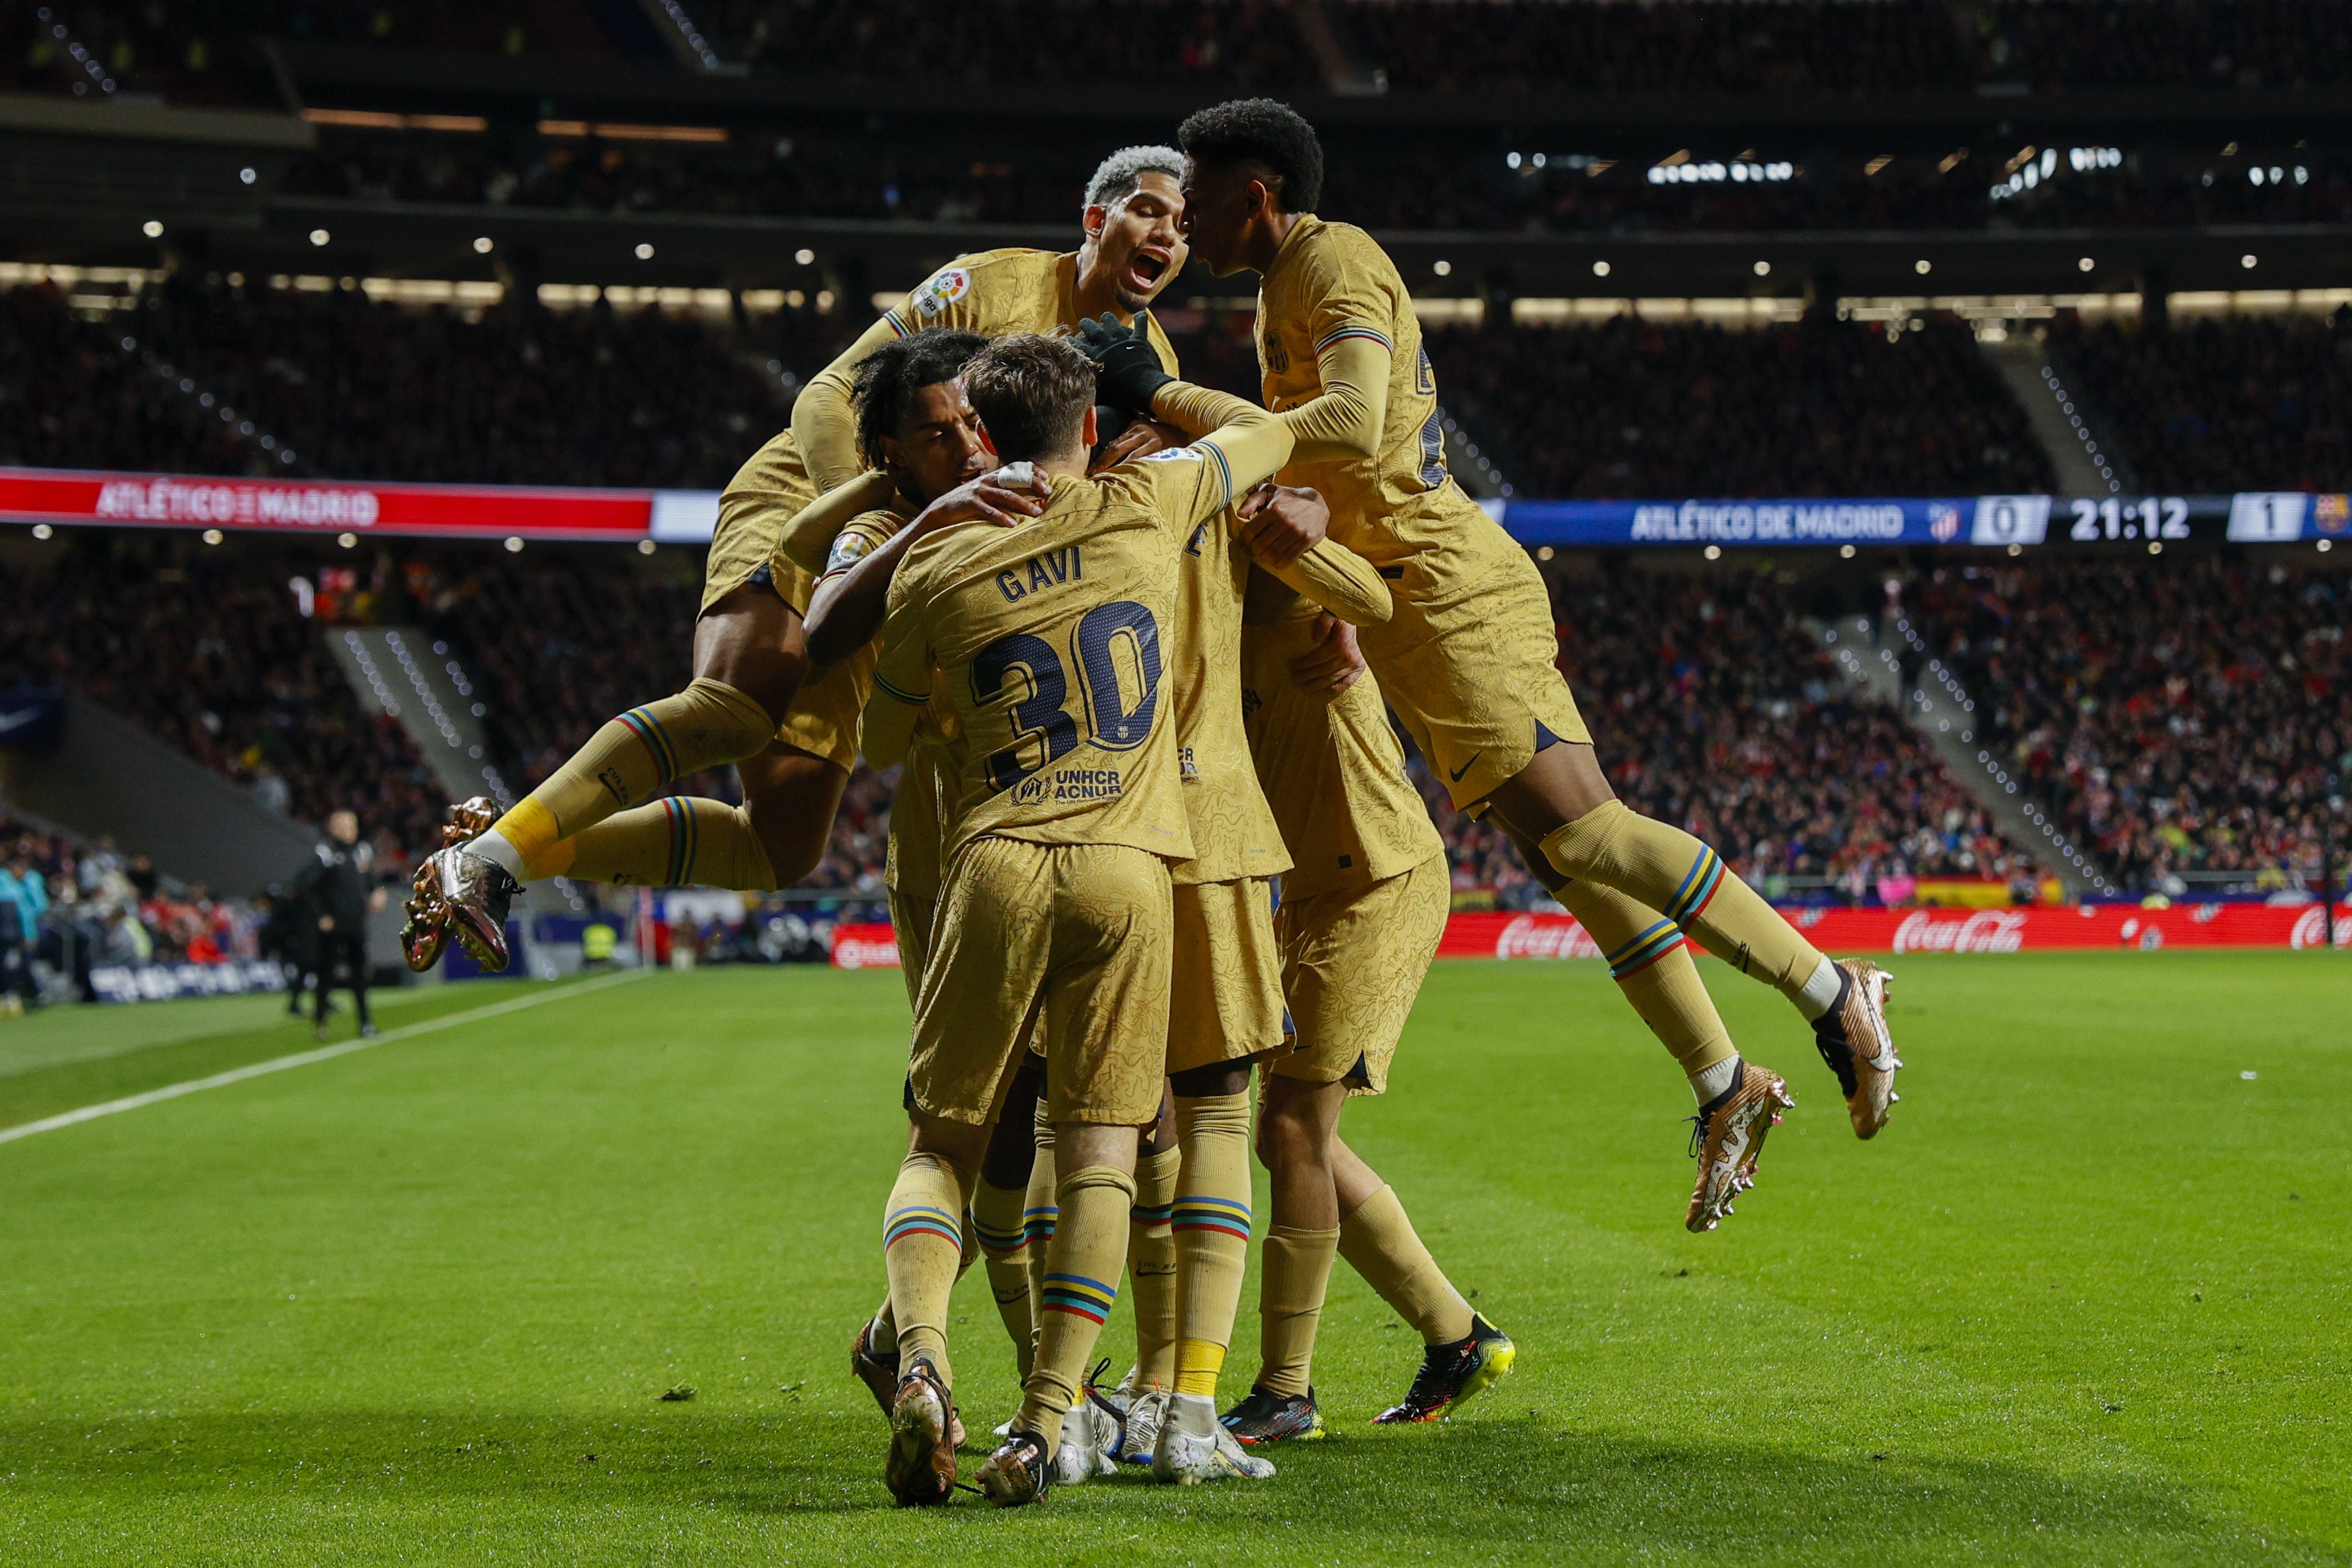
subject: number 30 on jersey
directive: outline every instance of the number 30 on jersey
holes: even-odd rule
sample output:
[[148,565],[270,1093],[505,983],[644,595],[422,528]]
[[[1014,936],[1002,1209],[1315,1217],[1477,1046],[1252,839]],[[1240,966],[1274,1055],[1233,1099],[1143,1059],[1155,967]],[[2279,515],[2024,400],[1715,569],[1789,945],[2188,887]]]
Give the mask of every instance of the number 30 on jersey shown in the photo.
[[[992,790],[1001,792],[1062,758],[1078,745],[1081,722],[1090,744],[1113,751],[1133,750],[1149,738],[1154,722],[1161,670],[1159,627],[1149,607],[1132,601],[1116,601],[1092,607],[1067,631],[1067,649],[1034,632],[1013,632],[987,644],[973,659],[970,671],[976,706],[987,707],[1013,694],[1011,744],[989,755],[986,766]],[[1075,708],[1067,668],[1073,663],[1079,675]]]

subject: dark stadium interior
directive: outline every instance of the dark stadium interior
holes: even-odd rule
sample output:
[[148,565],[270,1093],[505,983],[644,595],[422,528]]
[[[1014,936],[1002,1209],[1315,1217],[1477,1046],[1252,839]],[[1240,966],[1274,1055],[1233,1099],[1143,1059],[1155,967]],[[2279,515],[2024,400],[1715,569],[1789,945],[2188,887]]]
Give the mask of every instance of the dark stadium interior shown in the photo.
[[[0,4],[0,92],[16,109],[0,206],[19,219],[0,266],[0,465],[197,476],[715,490],[788,416],[794,392],[898,293],[959,252],[1076,243],[1081,183],[1108,147],[1166,136],[1183,110],[1239,90],[1297,100],[1326,137],[1326,214],[1374,230],[1427,305],[1427,342],[1464,483],[1512,502],[2329,491],[2352,487],[2343,257],[2352,244],[2352,21],[2339,8],[2251,0],[1735,5],[1110,0],[969,8],[771,0],[151,4]],[[2345,734],[2334,562],[2273,557],[2200,534],[2162,559],[2089,560],[2072,544],[1982,578],[1967,542],[1738,557],[1547,548],[1564,660],[1628,800],[1700,831],[1790,899],[1874,902],[1918,877],[2012,883],[2022,899],[2065,865],[1999,819],[1885,694],[1853,684],[1822,651],[1822,619],[1904,606],[1992,714],[1986,731],[2124,891],[2318,875],[2309,802]],[[364,771],[370,831],[394,862],[415,853],[445,797],[398,727],[367,715],[320,643],[327,623],[425,626],[478,674],[496,764],[528,789],[603,718],[683,681],[699,550],[397,540],[197,543],[186,533],[26,538],[12,528],[0,683],[73,689],[315,824]],[[1251,283],[1192,269],[1159,308],[1189,375],[1255,396]],[[877,890],[889,783],[859,770],[814,889]],[[1499,836],[1439,805],[1461,898],[1517,906],[1544,902]],[[2021,639],[2131,647],[2129,656],[2021,660]],[[2086,465],[2021,367],[2047,373],[2094,460]],[[2268,771],[2223,785],[2210,758],[2266,749]],[[352,582],[300,614],[288,579]],[[689,787],[732,799],[723,770]]]

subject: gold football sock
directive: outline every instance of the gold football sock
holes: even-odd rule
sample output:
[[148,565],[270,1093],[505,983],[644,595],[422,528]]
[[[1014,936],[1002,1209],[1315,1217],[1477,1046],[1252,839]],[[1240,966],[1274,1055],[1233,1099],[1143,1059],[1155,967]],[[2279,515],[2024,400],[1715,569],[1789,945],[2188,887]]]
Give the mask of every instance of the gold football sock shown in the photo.
[[1175,1102],[1181,1170],[1171,1218],[1177,1265],[1177,1393],[1213,1397],[1239,1305],[1251,1230],[1250,1096],[1246,1092],[1224,1096],[1179,1097]]
[[1430,1344],[1445,1344],[1465,1338],[1472,1331],[1472,1310],[1447,1280],[1418,1236],[1392,1188],[1385,1186],[1341,1221],[1338,1244],[1339,1254]]
[[1128,1260],[1129,1296],[1135,1317],[1137,1344],[1132,1385],[1139,1391],[1153,1386],[1171,1388],[1175,1375],[1177,1258],[1171,1226],[1173,1203],[1181,1157],[1181,1147],[1139,1158],[1136,1174],[1137,1197],[1131,1212]]
[[1026,1189],[994,1186],[983,1175],[976,1185],[971,1207],[971,1229],[978,1239],[991,1291],[1005,1328],[1013,1343],[1021,1375],[1025,1379],[1032,1366],[1035,1327],[1033,1311],[1029,1250],[1023,1225]]
[[1579,878],[1564,883],[1554,895],[1574,915],[1601,949],[1624,997],[1692,1080],[1738,1053],[1688,951],[1681,929],[1649,907],[1615,890]]
[[1119,1267],[1127,1244],[1128,1212],[1136,1196],[1133,1176],[1113,1167],[1096,1166],[1079,1169],[1059,1183],[1056,1195],[1059,1218],[1048,1258],[1039,1313],[1041,1325],[1035,1363],[1024,1380],[1024,1396],[1013,1422],[1014,1429],[1034,1431],[1045,1440],[1046,1455],[1055,1453],[1064,1415],[1081,1396],[1086,1367],[1116,1297]]
[[1034,1303],[1041,1301],[1049,1245],[1055,1231],[1057,1215],[1054,1128],[1046,1119],[1046,1103],[1044,1095],[1038,1097],[1034,1119],[1035,1149],[1023,1211],[1023,1224],[1030,1280],[1034,1319],[1036,1315]]
[[961,1181],[953,1166],[941,1155],[919,1151],[907,1155],[886,1208],[885,1249],[902,1373],[918,1358],[929,1359],[947,1385],[954,1386],[946,1347],[946,1329],[952,1289],[961,1270],[962,1241],[960,1219],[964,1206]]
[[578,881],[642,886],[705,886],[748,891],[772,891],[776,883],[765,848],[751,823],[748,809],[704,798],[669,796],[615,815],[553,845],[531,863],[536,877],[564,875]]
[[608,722],[577,752],[471,846],[524,882],[558,874],[542,864],[561,841],[640,801],[661,785],[755,755],[775,739],[776,720],[747,694],[712,679],[697,678],[682,692],[631,710]]
[[1340,1234],[1339,1228],[1307,1229],[1271,1225],[1263,1244],[1261,1287],[1261,1367],[1255,1385],[1283,1396],[1304,1396],[1310,1393],[1312,1352]]
[[[1592,880],[1648,905],[1694,937],[1706,950],[1745,973],[1773,986],[1806,1010],[1806,988],[1826,960],[1778,912],[1729,870],[1713,850],[1686,831],[1636,814],[1613,800],[1543,839],[1542,849],[1552,864],[1568,877]],[[1822,1008],[1811,1005],[1806,1016],[1817,1016]]]

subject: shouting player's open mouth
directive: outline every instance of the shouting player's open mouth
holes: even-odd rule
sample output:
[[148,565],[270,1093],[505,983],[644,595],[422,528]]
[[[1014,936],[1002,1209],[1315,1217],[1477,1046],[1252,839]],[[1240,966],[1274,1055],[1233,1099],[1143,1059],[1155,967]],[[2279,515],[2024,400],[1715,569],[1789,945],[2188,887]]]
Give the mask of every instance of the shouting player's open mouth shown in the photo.
[[1140,245],[1132,254],[1127,265],[1122,281],[1136,294],[1149,297],[1169,273],[1172,259],[1171,253],[1164,248]]

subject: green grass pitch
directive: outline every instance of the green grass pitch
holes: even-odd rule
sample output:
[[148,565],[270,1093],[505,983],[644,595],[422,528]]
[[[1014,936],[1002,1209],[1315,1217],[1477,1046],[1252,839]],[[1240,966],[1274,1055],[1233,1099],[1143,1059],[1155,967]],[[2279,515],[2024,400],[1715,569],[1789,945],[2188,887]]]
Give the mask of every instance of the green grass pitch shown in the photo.
[[[1684,1233],[1685,1091],[1594,964],[1441,964],[1427,986],[1386,1100],[1350,1107],[1345,1131],[1398,1189],[1452,1275],[1522,1347],[1517,1373],[1450,1424],[1375,1430],[1366,1417],[1404,1388],[1419,1347],[1343,1265],[1327,1312],[1317,1375],[1334,1439],[1278,1451],[1276,1480],[1180,1490],[1127,1473],[1008,1517],[979,1504],[900,1514],[878,1485],[882,1422],[845,1367],[847,1339],[880,1292],[879,1210],[901,1150],[905,1003],[897,975],[769,970],[656,976],[0,1145],[0,1561],[11,1563],[631,1563],[1499,1561],[1810,1563],[2352,1562],[2352,1249],[2346,1245],[2352,972],[2326,955],[1925,957],[1896,963],[1906,1102],[1877,1143],[1853,1140],[1832,1082],[1783,1003],[1709,963],[1706,975],[1747,1051],[1787,1073],[1799,1101],[1734,1220],[1705,1239]],[[0,1026],[0,1125],[309,1047],[267,1000],[42,1017]],[[961,1399],[978,1430],[1011,1410],[1010,1354],[978,1280],[958,1294]],[[395,1028],[528,989],[472,986],[404,994],[383,1021]],[[1253,1281],[1226,1379],[1237,1397],[1256,1364]],[[1118,1370],[1130,1339],[1123,1310],[1104,1341]]]

